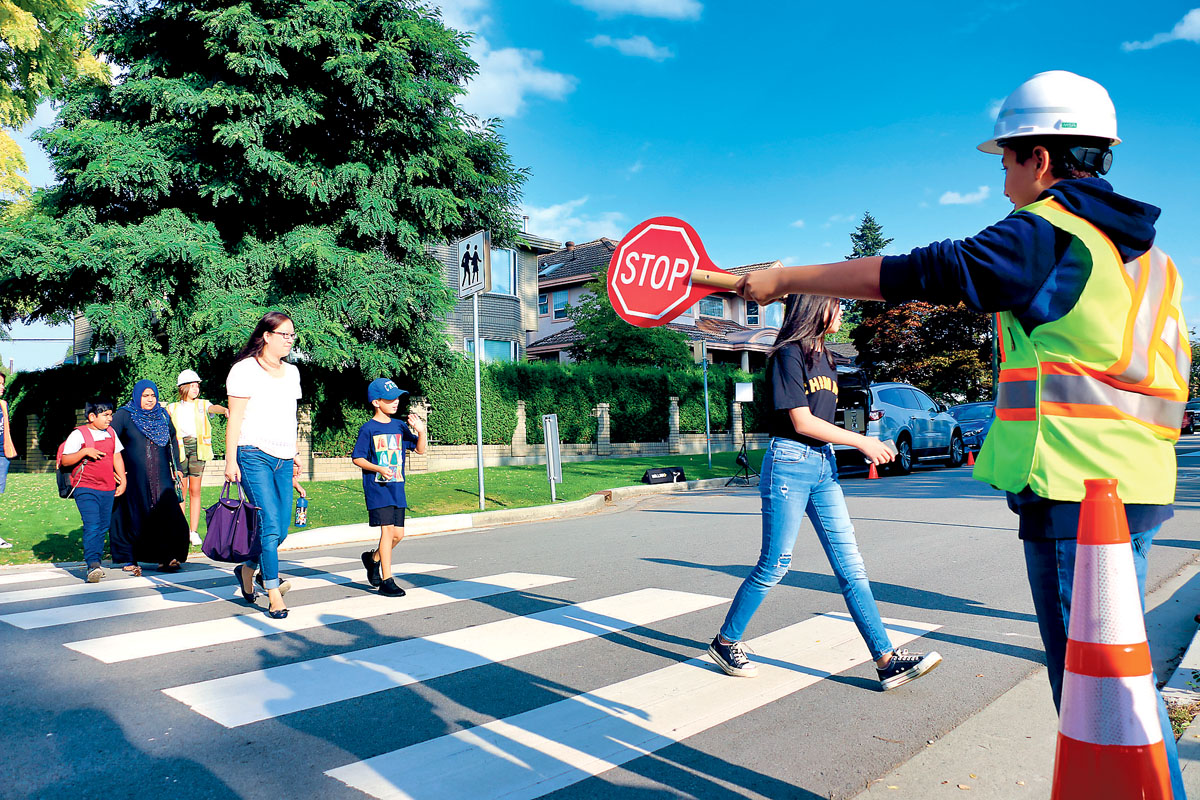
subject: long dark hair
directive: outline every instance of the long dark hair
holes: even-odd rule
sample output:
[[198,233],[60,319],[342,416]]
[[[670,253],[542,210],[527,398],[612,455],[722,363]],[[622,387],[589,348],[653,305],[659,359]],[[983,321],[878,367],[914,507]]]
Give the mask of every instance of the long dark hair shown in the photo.
[[791,344],[798,344],[804,354],[806,366],[813,367],[818,351],[824,356],[829,365],[833,367],[832,357],[824,344],[825,336],[836,313],[840,299],[815,295],[794,294],[786,296],[783,320],[771,352],[772,356],[785,346]]
[[247,358],[260,356],[265,346],[265,334],[276,329],[285,322],[292,321],[288,315],[279,311],[270,311],[263,316],[257,324],[247,343],[235,356],[233,360],[235,364]]

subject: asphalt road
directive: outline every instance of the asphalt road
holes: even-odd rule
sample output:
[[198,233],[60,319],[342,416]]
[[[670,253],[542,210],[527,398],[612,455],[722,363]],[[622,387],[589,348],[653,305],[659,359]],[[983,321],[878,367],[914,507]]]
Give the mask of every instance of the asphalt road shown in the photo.
[[[403,599],[380,598],[366,589],[356,546],[293,553],[292,617],[274,628],[234,597],[232,578],[199,574],[213,565],[190,563],[182,574],[138,582],[112,572],[97,592],[66,576],[19,582],[0,572],[0,797],[15,797],[482,798],[495,797],[616,798],[849,797],[1002,694],[1043,662],[1013,517],[999,494],[978,483],[964,469],[922,469],[910,476],[843,482],[880,610],[913,650],[937,649],[946,660],[939,670],[894,692],[881,693],[811,527],[801,531],[789,575],[772,591],[748,631],[765,673],[753,680],[727,678],[701,657],[760,544],[759,502],[755,488],[654,496],[588,517],[405,541],[395,558],[413,566],[401,582],[416,589]],[[1179,448],[1181,473],[1178,513],[1155,542],[1148,584],[1154,586],[1194,559],[1200,543],[1200,450],[1189,439]]]

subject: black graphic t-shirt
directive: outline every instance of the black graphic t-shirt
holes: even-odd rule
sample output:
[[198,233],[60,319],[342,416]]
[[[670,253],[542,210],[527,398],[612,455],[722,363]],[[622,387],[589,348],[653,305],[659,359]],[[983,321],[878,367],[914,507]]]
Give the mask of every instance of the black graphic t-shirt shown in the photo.
[[801,346],[793,343],[784,346],[770,358],[767,371],[767,406],[770,416],[769,432],[771,436],[791,439],[813,447],[822,447],[828,442],[799,434],[796,430],[788,413],[791,408],[808,407],[813,416],[831,423],[835,420],[838,391],[836,368],[831,366],[823,353],[815,353],[811,366],[807,364]]

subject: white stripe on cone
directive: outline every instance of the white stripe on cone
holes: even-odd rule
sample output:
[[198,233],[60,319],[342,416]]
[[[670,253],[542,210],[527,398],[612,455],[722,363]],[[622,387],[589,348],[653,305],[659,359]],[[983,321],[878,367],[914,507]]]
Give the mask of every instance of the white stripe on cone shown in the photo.
[[1063,714],[1060,721],[1059,732],[1076,740],[1098,745],[1145,746],[1164,741],[1158,716],[1157,701],[1150,675],[1119,678],[1114,677],[1102,678],[1075,674],[1068,671],[1064,676],[1062,703]]
[[1085,609],[1087,613],[1070,613],[1069,638],[1076,641],[1105,644],[1132,644],[1146,641],[1144,618],[1130,544],[1094,545],[1079,544],[1077,548],[1072,609]]

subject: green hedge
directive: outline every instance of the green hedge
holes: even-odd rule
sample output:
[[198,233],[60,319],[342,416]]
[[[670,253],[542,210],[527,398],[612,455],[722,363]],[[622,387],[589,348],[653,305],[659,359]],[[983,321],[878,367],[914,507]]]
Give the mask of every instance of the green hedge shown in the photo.
[[[592,411],[599,402],[609,403],[612,442],[665,441],[669,432],[669,396],[680,397],[680,432],[704,432],[704,399],[701,369],[672,371],[647,368],[622,368],[596,363],[562,365],[536,362],[484,363],[481,373],[483,430],[485,444],[509,444],[515,431],[517,400],[526,402],[526,439],[532,444],[543,443],[541,416],[557,413],[561,442],[581,444],[595,442],[597,423]],[[9,387],[10,412],[18,451],[24,454],[25,415],[38,414],[43,453],[51,454],[74,426],[76,411],[90,398],[108,397],[118,405],[125,404],[134,383],[145,376],[157,381],[165,399],[173,399],[174,372],[166,376],[144,374],[122,358],[106,364],[70,365],[16,375]],[[351,452],[359,427],[372,413],[365,399],[367,377],[301,365],[304,403],[312,407],[313,449],[318,456],[345,457]],[[398,375],[397,381],[416,395],[425,395],[431,403],[430,438],[435,444],[460,445],[475,444],[474,379],[473,363],[459,353],[420,387]],[[729,365],[710,366],[709,379],[711,428],[713,432],[728,431],[735,382],[753,380],[756,403],[744,406],[748,431],[763,430],[762,415],[756,405],[762,399],[763,375],[750,376]],[[203,372],[202,393],[208,400],[223,404],[223,378],[228,365],[211,364]],[[212,417],[216,456],[223,457],[225,418]]]

